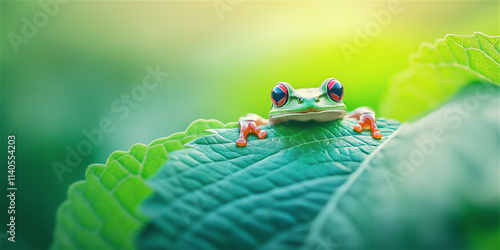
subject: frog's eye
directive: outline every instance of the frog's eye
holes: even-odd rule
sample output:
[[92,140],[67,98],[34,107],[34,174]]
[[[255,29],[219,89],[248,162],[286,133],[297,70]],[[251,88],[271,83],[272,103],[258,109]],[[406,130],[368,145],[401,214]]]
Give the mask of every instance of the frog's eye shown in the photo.
[[281,107],[287,103],[289,95],[288,90],[285,85],[281,84],[277,84],[273,89],[271,93],[271,97],[273,104],[277,107]]
[[328,81],[327,90],[329,98],[336,102],[340,102],[342,99],[344,94],[344,90],[343,85],[337,80],[335,79]]

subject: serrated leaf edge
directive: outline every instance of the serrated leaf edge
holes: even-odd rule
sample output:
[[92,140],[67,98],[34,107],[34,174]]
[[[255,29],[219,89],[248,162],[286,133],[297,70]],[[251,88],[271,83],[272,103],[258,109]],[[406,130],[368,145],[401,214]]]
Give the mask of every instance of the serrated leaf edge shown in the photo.
[[[489,36],[481,32],[476,32],[472,35],[464,35],[448,34],[443,38],[438,39],[433,43],[429,43],[425,42],[420,45],[418,51],[409,55],[409,68],[414,68],[420,65],[424,65],[428,67],[436,68],[450,66],[456,67],[471,71],[481,78],[489,82],[495,83],[495,81],[474,70],[470,67],[467,53],[464,54],[467,58],[467,65],[460,64],[457,59],[455,54],[450,50],[450,54],[452,55],[455,62],[451,63],[441,62],[436,64],[432,62],[427,63],[417,62],[416,59],[421,58],[425,47],[428,47],[434,50],[438,50],[438,44],[445,44],[449,51],[450,47],[445,43],[450,40],[465,51],[469,50],[473,50],[479,52],[489,59],[494,63],[500,67],[500,63],[496,61],[482,50],[475,48],[466,48],[455,40],[457,38],[461,39],[475,37],[480,40],[482,36],[492,39],[496,39],[500,38],[500,36]],[[500,40],[498,40],[493,44],[486,40],[498,54],[500,52],[495,48],[495,44],[499,42]]]
[[[74,194],[82,195],[77,189],[81,186],[86,185],[89,179],[90,175],[94,175],[96,178],[100,178],[104,172],[103,170],[99,175],[96,175],[94,171],[98,169],[105,169],[115,162],[130,175],[137,176],[144,179],[149,178],[142,175],[143,166],[149,150],[155,147],[163,145],[162,147],[166,154],[166,162],[168,159],[168,151],[165,145],[165,143],[174,138],[188,138],[190,141],[204,135],[197,136],[198,131],[197,127],[201,125],[200,122],[206,122],[207,125],[213,123],[222,128],[230,127],[234,127],[235,123],[230,123],[224,124],[217,120],[213,119],[199,119],[194,121],[187,127],[185,131],[174,133],[169,136],[156,139],[147,145],[140,143],[133,144],[128,151],[119,150],[113,151],[107,159],[105,164],[92,164],[86,169],[85,176],[85,180],[81,180],[71,184],[68,188],[67,199],[63,201],[56,211],[56,221],[54,229],[54,237],[59,225],[60,215],[67,214],[64,209],[72,204],[70,197]],[[119,160],[127,156],[131,156],[140,164],[140,169],[138,174],[134,174],[122,164]],[[141,222],[141,219],[137,217],[139,215],[133,215],[129,210],[124,208],[122,203],[118,201],[114,195],[112,195],[114,189],[127,178],[123,178],[111,191],[100,182],[99,183],[103,189],[108,191],[118,204],[130,216],[137,222]],[[140,148],[145,149],[144,156],[141,161],[131,151]],[[112,248],[112,247],[118,247],[100,234],[96,235]],[[81,221],[72,214],[68,216],[78,225],[83,226]],[[98,218],[102,219],[96,212],[94,207],[86,201],[90,211],[95,214]],[[72,237],[68,237],[73,247],[77,247]],[[55,238],[50,247],[52,249],[56,248],[56,243]],[[211,133],[210,131],[204,130],[206,134]]]

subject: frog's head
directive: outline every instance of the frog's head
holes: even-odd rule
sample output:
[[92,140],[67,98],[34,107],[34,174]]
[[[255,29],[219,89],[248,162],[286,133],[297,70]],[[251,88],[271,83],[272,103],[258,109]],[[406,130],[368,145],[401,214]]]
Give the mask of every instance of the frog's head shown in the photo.
[[294,89],[291,85],[285,82],[280,82],[276,84],[271,93],[271,97],[273,104],[269,114],[269,121],[274,124],[290,120],[301,121],[306,121],[313,120],[321,122],[335,120],[343,117],[346,113],[346,107],[343,100],[344,92],[343,86],[339,81],[334,78],[329,78],[324,81],[319,88]]

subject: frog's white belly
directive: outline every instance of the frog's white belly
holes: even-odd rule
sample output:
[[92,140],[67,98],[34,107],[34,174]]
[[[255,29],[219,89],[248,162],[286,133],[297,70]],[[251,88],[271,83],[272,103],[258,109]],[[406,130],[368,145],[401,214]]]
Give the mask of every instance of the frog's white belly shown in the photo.
[[283,122],[292,120],[297,121],[308,121],[312,120],[320,122],[332,121],[344,117],[346,114],[346,110],[323,110],[325,111],[303,112],[295,112],[279,114],[271,115],[269,117],[269,123],[275,124]]

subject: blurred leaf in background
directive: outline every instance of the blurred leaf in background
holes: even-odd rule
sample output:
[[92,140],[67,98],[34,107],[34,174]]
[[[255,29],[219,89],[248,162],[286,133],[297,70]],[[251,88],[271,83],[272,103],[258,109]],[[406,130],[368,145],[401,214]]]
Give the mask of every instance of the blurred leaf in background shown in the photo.
[[500,84],[500,36],[488,36],[477,31],[472,36],[447,35],[444,39],[440,39],[433,44],[425,43],[421,45],[418,53],[412,54],[410,62],[410,69],[400,72],[394,79],[389,89],[385,94],[385,98],[380,100],[383,114],[403,121],[435,108],[449,99],[466,85],[475,82],[488,82]]
[[[13,132],[17,138],[17,161],[18,208],[17,248],[47,248],[51,242],[57,206],[66,198],[68,185],[84,178],[85,168],[91,163],[103,163],[113,150],[127,150],[134,142],[147,144],[153,140],[185,129],[190,122],[199,118],[215,118],[225,123],[251,111],[266,116],[270,105],[269,92],[277,81],[287,81],[297,88],[318,86],[327,77],[336,77],[346,86],[346,103],[350,109],[360,106],[373,106],[377,111],[391,75],[408,67],[408,55],[417,50],[419,43],[434,41],[445,34],[471,34],[477,31],[494,35],[499,33],[499,3],[494,1],[462,2],[429,1],[421,2],[398,2],[397,11],[392,12],[388,2],[369,1],[357,2],[267,2],[245,1],[220,15],[212,2],[175,2],[69,1],[65,3],[44,0],[38,1],[1,1],[1,124],[2,138]],[[170,73],[156,88],[139,97],[138,87],[142,86],[144,78],[149,75],[148,67]],[[55,161],[73,170],[63,174],[61,183],[52,169]],[[88,134],[101,129],[103,120],[113,131],[89,138]],[[28,42],[14,46],[10,34],[21,36]],[[83,150],[91,143],[79,161],[71,157],[73,151]],[[35,28],[25,37],[30,22]],[[345,52],[350,47],[354,48],[353,53]],[[7,217],[1,214],[2,223]],[[130,99],[135,92],[137,98]]]

